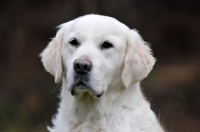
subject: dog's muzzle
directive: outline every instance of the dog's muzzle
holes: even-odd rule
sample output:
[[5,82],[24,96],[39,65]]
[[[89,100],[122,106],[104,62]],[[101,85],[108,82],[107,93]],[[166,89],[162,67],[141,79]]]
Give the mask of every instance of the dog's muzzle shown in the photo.
[[76,59],[73,64],[74,72],[74,83],[73,87],[71,91],[71,95],[74,96],[78,93],[76,92],[90,92],[98,98],[100,98],[101,97],[103,93],[99,94],[98,92],[98,94],[93,90],[94,89],[90,87],[90,76],[92,68],[92,62],[90,60],[81,58],[82,59]]
[[[73,88],[71,92],[71,95],[74,96],[76,95],[76,91],[78,91],[85,92],[90,90],[91,91],[93,90],[91,89],[89,84],[90,78],[90,72],[92,69],[92,62],[90,60],[86,59],[76,59],[73,64],[74,72],[74,84]],[[97,96],[96,94],[96,97],[100,98],[102,94],[98,94]]]

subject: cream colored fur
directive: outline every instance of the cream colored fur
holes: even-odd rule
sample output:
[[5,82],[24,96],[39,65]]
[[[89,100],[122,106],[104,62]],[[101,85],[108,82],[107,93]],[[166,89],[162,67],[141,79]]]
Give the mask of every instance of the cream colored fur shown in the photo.
[[[55,82],[58,83],[62,80],[62,84],[61,101],[59,105],[58,112],[53,121],[53,127],[48,127],[49,132],[164,132],[155,115],[150,108],[150,104],[144,97],[141,91],[140,85],[140,81],[146,77],[152,69],[156,59],[152,56],[150,48],[142,39],[136,30],[131,30],[125,25],[113,18],[99,15],[87,15],[61,25],[56,37],[51,41],[47,47],[41,54],[43,64],[46,70],[55,77]],[[92,71],[91,69],[89,84],[92,87],[85,92],[78,91],[75,96],[72,96],[70,92],[74,82],[74,73],[73,64],[75,59],[86,58],[92,61]],[[102,49],[101,46],[104,41],[108,41],[112,43],[114,47],[107,49]],[[72,38],[76,38],[79,42],[79,46],[73,46],[69,43]],[[99,99],[94,95],[103,93]]]

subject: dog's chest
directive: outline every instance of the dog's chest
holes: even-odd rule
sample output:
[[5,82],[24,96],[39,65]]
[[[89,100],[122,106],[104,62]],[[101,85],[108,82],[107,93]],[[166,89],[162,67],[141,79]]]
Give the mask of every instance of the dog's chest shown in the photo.
[[68,131],[71,132],[107,132],[107,128],[106,121],[100,120],[93,120],[88,121],[84,121],[79,123],[80,124],[76,124],[72,125],[75,126],[70,130]]
[[71,132],[113,132],[111,131],[118,132],[123,132],[121,131],[131,132],[130,119],[131,118],[123,115],[124,112],[115,111],[115,112],[104,115],[98,116],[98,113],[95,115],[99,117],[83,120],[85,121],[80,121],[75,124],[71,124],[73,127],[68,131]]

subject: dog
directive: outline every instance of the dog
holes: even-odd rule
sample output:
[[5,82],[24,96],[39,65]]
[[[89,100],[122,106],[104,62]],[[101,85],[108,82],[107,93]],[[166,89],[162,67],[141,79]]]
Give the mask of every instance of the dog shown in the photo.
[[136,30],[132,30],[125,25],[114,18],[100,15],[90,14],[75,19],[60,25],[56,35],[40,55],[44,68],[55,77],[55,82],[58,83],[62,81],[61,100],[58,110],[58,113],[52,121],[54,126],[47,129],[51,132],[164,132],[164,131],[155,114],[150,108],[150,104],[145,98],[141,91],[140,83],[149,73],[151,71],[156,60],[153,56],[148,44],[143,40]]

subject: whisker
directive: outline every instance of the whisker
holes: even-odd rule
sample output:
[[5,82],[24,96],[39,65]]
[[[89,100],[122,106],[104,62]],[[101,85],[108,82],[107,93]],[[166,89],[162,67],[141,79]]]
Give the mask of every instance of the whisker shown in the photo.
[[54,92],[62,83],[61,81],[56,87],[56,88],[49,92],[50,93]]

